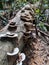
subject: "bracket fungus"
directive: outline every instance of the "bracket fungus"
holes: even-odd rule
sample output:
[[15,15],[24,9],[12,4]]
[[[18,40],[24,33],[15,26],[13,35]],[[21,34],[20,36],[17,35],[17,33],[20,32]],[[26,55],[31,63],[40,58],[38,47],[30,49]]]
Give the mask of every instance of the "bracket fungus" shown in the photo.
[[12,56],[16,55],[19,51],[19,48],[15,48],[13,52],[11,53],[7,52],[7,55]]
[[24,53],[20,53],[19,56],[19,58],[16,65],[22,65],[24,60],[25,60],[26,57]]
[[7,31],[6,36],[12,38],[18,37],[18,34],[10,32],[8,32]]
[[24,25],[27,31],[31,31],[34,30],[35,26],[33,26],[33,24],[29,22],[25,22]]
[[11,22],[9,25],[8,30],[11,31],[16,31],[17,29],[16,22]]
[[[11,53],[7,52],[8,61],[9,59],[11,61],[12,60],[13,63],[16,63],[18,65],[22,65],[22,63],[25,59],[26,57],[24,53],[20,53],[19,51],[19,47],[18,49],[17,47],[13,49],[15,50]],[[13,59],[15,60],[13,60],[11,59]],[[17,55],[17,56],[16,57],[16,55]]]

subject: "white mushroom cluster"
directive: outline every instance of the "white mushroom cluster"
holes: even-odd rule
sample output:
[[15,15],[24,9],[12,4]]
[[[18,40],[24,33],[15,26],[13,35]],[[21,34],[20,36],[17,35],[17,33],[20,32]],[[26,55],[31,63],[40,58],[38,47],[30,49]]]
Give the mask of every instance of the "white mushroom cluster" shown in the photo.
[[24,53],[20,53],[19,51],[19,47],[18,49],[17,47],[13,49],[15,50],[11,53],[7,52],[7,55],[12,56],[17,55],[18,53],[18,57],[19,57],[17,61],[16,59],[16,65],[22,65],[22,62],[25,60],[26,56]]

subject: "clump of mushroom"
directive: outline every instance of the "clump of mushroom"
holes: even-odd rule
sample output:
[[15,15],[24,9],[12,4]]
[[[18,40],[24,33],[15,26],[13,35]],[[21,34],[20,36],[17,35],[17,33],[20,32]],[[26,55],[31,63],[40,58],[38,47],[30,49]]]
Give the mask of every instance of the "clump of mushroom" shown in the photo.
[[[9,56],[13,58],[11,59],[14,59],[14,55],[16,59],[15,59],[16,63],[16,65],[22,65],[22,61],[24,61],[26,57],[24,53],[20,53],[19,50],[20,49],[16,47],[15,49],[14,47],[14,51],[12,53],[8,52],[7,53],[8,58]],[[13,62],[15,60],[11,61]],[[18,58],[16,58],[16,57],[17,57]]]

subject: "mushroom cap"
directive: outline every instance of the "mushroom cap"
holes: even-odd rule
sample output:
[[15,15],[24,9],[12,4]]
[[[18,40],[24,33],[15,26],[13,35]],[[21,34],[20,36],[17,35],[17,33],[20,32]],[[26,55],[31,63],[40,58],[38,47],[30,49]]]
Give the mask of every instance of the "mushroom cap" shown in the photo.
[[18,37],[18,34],[14,34],[14,36],[12,33],[11,35],[7,35],[7,37],[14,38],[14,37]]
[[8,32],[6,33],[7,37],[14,38],[14,37],[18,37],[18,34],[10,32]]
[[15,47],[17,48],[14,48],[14,52],[18,52],[17,53],[19,52],[19,48]]
[[27,56],[23,53],[21,53],[20,56],[22,56],[22,60],[20,61],[24,61],[26,57]]
[[11,56],[16,55],[19,51],[18,47],[17,49],[16,47],[13,52],[14,53],[11,53],[7,52],[7,55]]
[[28,25],[33,25],[33,23],[29,22],[25,22],[24,25],[30,26]]
[[7,55],[12,56],[16,55],[18,53],[16,52],[11,53],[7,52]]

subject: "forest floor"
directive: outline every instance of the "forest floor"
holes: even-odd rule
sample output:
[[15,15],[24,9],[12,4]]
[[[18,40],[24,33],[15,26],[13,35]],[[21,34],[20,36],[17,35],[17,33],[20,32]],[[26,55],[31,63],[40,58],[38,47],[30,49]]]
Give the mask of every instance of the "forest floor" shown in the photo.
[[38,38],[36,42],[34,42],[31,44],[25,45],[25,48],[23,50],[26,55],[26,60],[24,61],[24,65],[49,65],[49,45],[46,43],[40,38]]

